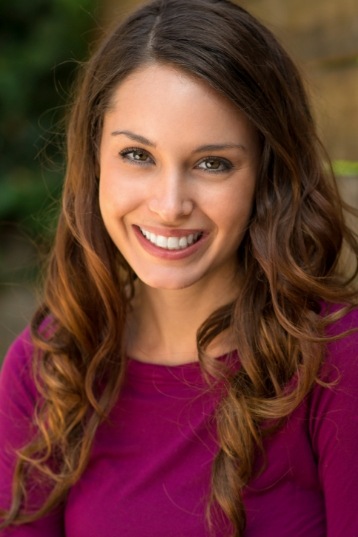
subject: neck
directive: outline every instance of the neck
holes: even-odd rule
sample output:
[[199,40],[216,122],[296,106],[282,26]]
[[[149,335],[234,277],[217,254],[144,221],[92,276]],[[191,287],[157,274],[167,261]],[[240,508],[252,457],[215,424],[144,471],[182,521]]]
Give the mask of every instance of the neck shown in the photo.
[[[152,289],[138,281],[132,314],[129,321],[127,352],[130,356],[141,361],[174,365],[196,361],[198,357],[196,338],[198,329],[213,312],[220,307],[234,300],[232,283],[219,290],[206,285],[204,289],[196,289],[190,288],[175,290]],[[232,339],[227,330],[217,336],[210,344],[207,350],[209,355],[218,356],[230,351],[233,347]]]

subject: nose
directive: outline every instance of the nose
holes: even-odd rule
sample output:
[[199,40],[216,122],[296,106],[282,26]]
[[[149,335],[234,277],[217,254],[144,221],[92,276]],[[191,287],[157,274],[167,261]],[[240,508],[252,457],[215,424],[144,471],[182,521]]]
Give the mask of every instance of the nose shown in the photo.
[[160,175],[153,186],[153,190],[150,194],[149,203],[149,210],[159,216],[162,221],[168,223],[175,222],[190,215],[194,207],[194,203],[190,195],[186,179],[183,175],[178,172],[164,173]]

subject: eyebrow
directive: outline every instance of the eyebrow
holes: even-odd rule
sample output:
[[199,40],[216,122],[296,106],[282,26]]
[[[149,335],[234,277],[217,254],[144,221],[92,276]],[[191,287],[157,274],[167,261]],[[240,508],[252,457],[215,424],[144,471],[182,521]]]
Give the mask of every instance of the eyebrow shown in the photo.
[[122,135],[126,136],[132,140],[147,145],[151,147],[156,147],[156,144],[155,144],[143,136],[134,133],[130,131],[125,130],[123,131],[114,131],[110,134],[113,136],[117,136]]
[[203,145],[198,148],[193,152],[206,152],[222,150],[227,149],[240,149],[246,151],[246,147],[244,145],[240,144],[209,144],[207,145]]
[[[193,153],[217,151],[228,149],[238,149],[246,151],[246,147],[241,144],[237,144],[226,143],[222,144],[209,144],[203,145],[194,150]],[[156,144],[150,141],[150,140],[143,136],[127,130],[119,131],[116,130],[111,133],[112,136],[117,136],[124,135],[132,140],[154,148],[156,147]]]

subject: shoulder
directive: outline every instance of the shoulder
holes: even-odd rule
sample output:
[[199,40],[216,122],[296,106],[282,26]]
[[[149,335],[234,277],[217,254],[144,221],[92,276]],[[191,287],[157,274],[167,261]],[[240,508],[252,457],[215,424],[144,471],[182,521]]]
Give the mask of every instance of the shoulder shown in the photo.
[[329,339],[326,344],[325,357],[322,369],[323,379],[331,380],[334,369],[339,375],[353,375],[352,380],[358,382],[358,308],[354,308],[343,315],[339,316],[340,306],[331,306],[325,309],[325,314],[332,316],[332,322],[326,327],[326,335]]
[[34,350],[31,340],[30,330],[28,328],[18,336],[9,349],[0,372],[0,474],[2,478],[0,482],[0,500],[8,498],[11,485],[17,449],[24,447],[33,436],[35,432],[33,416],[39,397],[32,374],[32,366]]
[[329,339],[326,344],[324,357],[319,376],[319,380],[316,384],[310,396],[311,416],[314,420],[311,424],[316,433],[332,426],[332,432],[345,428],[345,434],[355,433],[358,442],[358,416],[357,412],[358,404],[358,308],[353,309],[338,318],[334,318],[341,308],[335,306],[328,309],[327,314],[332,315],[332,322],[327,326],[326,335]]
[[[321,382],[317,382],[309,397],[309,431],[312,448],[315,455],[320,483],[325,497],[327,528],[329,535],[356,535],[358,525],[356,503],[358,495],[358,469],[357,465],[358,421],[358,309],[354,309],[330,323],[325,334],[332,339],[328,342],[320,376]],[[335,307],[327,314],[339,312],[339,307]]]
[[24,406],[27,403],[33,404],[36,397],[36,390],[34,380],[33,382],[32,368],[34,353],[34,348],[29,327],[27,327],[14,341],[10,347],[5,357],[0,373],[0,408],[6,408],[5,400],[15,399],[20,402],[20,396]]
[[327,333],[328,336],[335,336],[347,331],[351,329],[354,333],[358,328],[358,306],[350,307],[344,314],[345,307],[344,305],[334,304],[329,304],[323,303],[321,307],[321,315],[324,317],[331,317],[332,322],[328,324]]
[[5,357],[1,370],[1,375],[12,374],[10,373],[16,371],[20,373],[24,368],[27,369],[32,361],[32,359],[34,352],[34,347],[31,336],[30,328],[26,327],[17,337],[10,346]]

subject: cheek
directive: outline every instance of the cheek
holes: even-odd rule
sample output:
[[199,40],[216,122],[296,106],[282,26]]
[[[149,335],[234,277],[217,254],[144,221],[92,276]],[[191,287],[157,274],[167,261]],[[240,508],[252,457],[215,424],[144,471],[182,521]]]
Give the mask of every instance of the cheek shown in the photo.
[[99,187],[99,205],[103,220],[106,221],[109,215],[110,215],[114,212],[116,196],[113,195],[113,189],[110,183],[104,180],[100,176]]
[[134,185],[129,183],[124,180],[119,180],[118,175],[114,178],[107,175],[101,175],[99,183],[99,204],[102,215],[111,216],[121,216],[135,207],[138,203],[141,189],[135,188]]
[[246,227],[252,213],[252,209],[254,200],[254,186],[250,184],[245,188],[232,190],[231,193],[223,198],[217,200],[216,206],[217,222],[221,222],[222,229],[232,234],[234,240],[246,230]]

